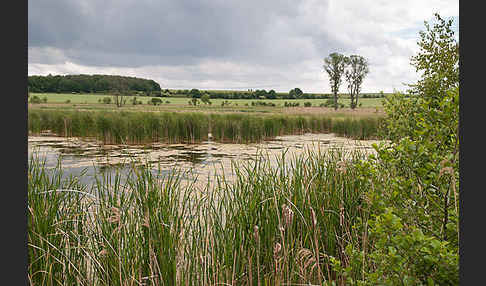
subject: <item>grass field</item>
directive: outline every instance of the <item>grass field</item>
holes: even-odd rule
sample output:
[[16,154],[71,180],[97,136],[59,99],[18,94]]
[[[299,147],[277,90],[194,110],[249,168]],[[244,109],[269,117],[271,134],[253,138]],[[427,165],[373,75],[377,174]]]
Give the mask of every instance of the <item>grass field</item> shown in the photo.
[[[65,103],[69,100],[71,104],[99,104],[99,100],[103,100],[103,98],[108,97],[112,98],[113,103],[113,95],[103,94],[74,94],[40,93],[31,93],[31,96],[37,96],[40,98],[46,97],[48,103]],[[230,102],[230,106],[245,106],[247,103],[250,107],[252,102],[270,102],[282,107],[283,107],[285,102],[299,103],[301,107],[306,102],[311,102],[314,107],[319,105],[327,101],[327,99],[275,99],[271,100],[267,99],[211,99],[212,105],[216,105],[220,106],[222,102],[226,101]],[[382,98],[360,98],[358,103],[362,103],[362,107],[381,107]],[[163,102],[170,101],[169,105],[187,105],[190,98],[184,97],[165,97],[160,98]],[[138,100],[145,104],[153,98],[151,97],[147,97],[137,97]],[[349,98],[340,98],[338,102],[343,104],[347,107],[350,101]],[[129,102],[133,97],[127,97],[127,105],[132,105]]]
[[[354,117],[371,116],[382,113],[382,98],[362,98],[358,101],[363,105],[352,111],[349,107],[349,99],[345,98],[339,99],[339,103],[343,103],[345,107],[334,110],[333,108],[321,107],[319,105],[328,99],[296,99],[292,100],[280,99],[269,100],[243,99],[211,99],[211,105],[201,103],[196,106],[189,105],[189,98],[185,97],[167,97],[159,98],[164,102],[156,106],[150,103],[152,97],[137,97],[137,101],[141,101],[143,103],[138,105],[133,105],[131,101],[134,97],[126,97],[126,104],[119,108],[113,103],[114,99],[113,95],[103,94],[66,94],[44,93],[31,93],[31,97],[36,96],[40,98],[47,98],[47,103],[29,104],[29,110],[45,109],[56,110],[79,110],[101,111],[112,110],[156,112],[194,112],[217,113],[276,114],[317,114],[328,113],[335,117]],[[262,102],[275,104],[275,106],[264,106],[258,105],[252,106],[252,102]],[[284,102],[299,103],[299,107],[285,107]],[[110,97],[112,103],[108,104],[100,103],[106,97]],[[311,102],[313,107],[304,107],[304,102]]]

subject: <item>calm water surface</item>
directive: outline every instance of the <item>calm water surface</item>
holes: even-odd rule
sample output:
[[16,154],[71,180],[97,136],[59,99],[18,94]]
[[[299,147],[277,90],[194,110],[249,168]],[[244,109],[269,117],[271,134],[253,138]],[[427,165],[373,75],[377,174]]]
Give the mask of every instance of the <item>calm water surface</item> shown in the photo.
[[117,173],[127,175],[131,164],[149,164],[154,174],[164,175],[177,170],[187,171],[183,178],[187,180],[197,180],[201,186],[212,181],[215,175],[220,175],[224,172],[225,178],[231,180],[232,176],[231,167],[233,162],[242,162],[255,159],[258,154],[264,155],[273,165],[282,152],[286,152],[287,160],[308,150],[315,151],[324,151],[328,149],[337,149],[346,151],[359,149],[367,153],[374,153],[371,144],[380,142],[375,140],[354,140],[335,136],[331,134],[305,134],[303,135],[280,136],[271,140],[260,143],[248,144],[227,144],[208,141],[197,144],[161,144],[157,143],[146,145],[103,145],[100,141],[93,140],[47,136],[28,136],[28,144],[29,162],[34,156],[45,162],[47,168],[52,169],[61,164],[64,177],[72,175],[78,177],[81,173],[80,181],[88,185],[92,184],[97,176]]

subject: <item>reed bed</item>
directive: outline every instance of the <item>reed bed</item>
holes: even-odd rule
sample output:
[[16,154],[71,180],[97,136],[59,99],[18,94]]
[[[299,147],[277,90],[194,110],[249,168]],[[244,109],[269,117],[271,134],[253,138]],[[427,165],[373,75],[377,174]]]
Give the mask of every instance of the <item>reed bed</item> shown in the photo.
[[224,174],[215,177],[212,187],[195,188],[194,181],[183,181],[184,173],[180,171],[162,176],[146,167],[137,167],[134,163],[127,176],[102,174],[91,187],[79,185],[77,178],[62,179],[62,166],[50,171],[37,159],[31,158],[28,173],[28,237],[29,259],[28,275],[32,285],[248,285],[321,284],[339,281],[330,265],[329,256],[337,257],[345,265],[347,258],[344,247],[350,243],[361,245],[364,237],[362,230],[351,227],[358,221],[366,221],[368,215],[363,195],[370,186],[351,162],[365,158],[360,152],[340,151],[314,152],[310,151],[306,154],[289,158],[283,152],[274,165],[262,155],[251,161],[233,164],[232,172],[237,176],[231,183],[225,179]]
[[77,137],[92,137],[100,140],[107,144],[141,144],[154,142],[173,143],[197,143],[208,140],[208,133],[212,133],[212,140],[219,142],[232,143],[243,143],[258,142],[278,136],[311,133],[331,133],[356,139],[370,139],[379,138],[379,129],[382,121],[382,117],[368,117],[352,119],[334,118],[324,115],[319,116],[315,115],[261,115],[186,113],[116,112],[61,111],[47,110],[30,110],[28,116],[28,129],[31,134],[39,134],[44,131],[48,130],[60,136]]

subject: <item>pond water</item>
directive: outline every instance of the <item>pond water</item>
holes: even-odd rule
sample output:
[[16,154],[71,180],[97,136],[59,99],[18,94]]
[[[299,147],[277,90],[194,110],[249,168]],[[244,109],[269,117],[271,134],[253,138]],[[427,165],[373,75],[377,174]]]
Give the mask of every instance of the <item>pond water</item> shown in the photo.
[[366,153],[375,152],[371,145],[380,141],[374,140],[354,140],[341,137],[337,137],[333,134],[304,134],[302,135],[279,136],[271,140],[252,144],[227,144],[208,141],[197,144],[163,144],[157,143],[145,145],[104,145],[100,142],[95,140],[49,136],[28,136],[28,146],[29,162],[34,156],[45,162],[45,166],[50,169],[55,168],[58,163],[62,165],[63,176],[78,176],[83,173],[79,180],[83,183],[89,185],[93,183],[96,176],[118,173],[127,175],[131,164],[150,164],[153,174],[167,174],[177,169],[187,171],[182,178],[189,181],[197,179],[198,185],[203,186],[208,182],[213,181],[215,175],[220,175],[224,172],[225,178],[230,181],[233,176],[231,171],[232,161],[240,162],[255,159],[258,154],[264,155],[273,165],[283,152],[287,152],[285,158],[292,158],[310,150],[317,151],[324,151],[328,149],[337,149],[345,151],[358,149]]

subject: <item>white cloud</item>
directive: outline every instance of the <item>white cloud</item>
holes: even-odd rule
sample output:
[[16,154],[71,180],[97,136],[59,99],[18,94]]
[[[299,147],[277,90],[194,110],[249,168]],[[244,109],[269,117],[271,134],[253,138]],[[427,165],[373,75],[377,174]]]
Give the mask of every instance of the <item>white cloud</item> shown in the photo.
[[[78,55],[75,50],[64,47],[38,46],[29,47],[29,75],[36,74],[117,74],[154,79],[164,88],[236,89],[261,88],[285,91],[298,87],[307,92],[330,92],[327,76],[322,68],[323,58],[336,51],[348,54],[358,54],[368,58],[370,65],[370,73],[363,83],[362,92],[405,90],[403,83],[414,83],[417,79],[416,72],[410,64],[410,57],[417,52],[418,31],[425,29],[422,22],[432,20],[436,11],[443,17],[459,16],[458,1],[421,1],[333,0],[328,2],[319,0],[304,0],[293,6],[288,3],[277,10],[266,6],[264,11],[258,11],[249,23],[229,22],[215,33],[206,33],[205,37],[216,37],[205,40],[200,49],[207,49],[210,42],[217,49],[210,52],[199,51],[195,54],[183,55],[186,60],[178,62],[176,56],[173,61],[165,61],[164,49],[160,49],[160,55],[146,55],[143,48],[144,42],[139,42],[140,52],[136,46],[131,47],[131,54],[117,54],[113,58],[131,58],[131,62],[141,60],[154,65],[140,64],[132,67],[97,65],[96,61],[104,57],[104,53]],[[86,1],[83,5],[84,16],[95,15],[93,8]],[[182,39],[187,40],[191,34],[184,27]],[[226,12],[233,8],[219,2]],[[242,15],[232,12],[240,21],[246,19]],[[233,7],[248,12],[247,6]],[[180,45],[189,45],[198,43],[183,41]],[[178,50],[174,43],[170,43],[173,52]],[[102,41],[96,38],[96,43],[102,46]],[[211,24],[203,24],[207,27],[218,27]],[[184,16],[198,11],[184,12]],[[231,41],[226,46],[220,41]],[[266,15],[269,19],[257,20]],[[193,47],[188,51],[198,51]],[[343,83],[341,91],[346,91]],[[124,38],[117,36],[116,41]],[[146,24],[139,28],[147,28]]]

